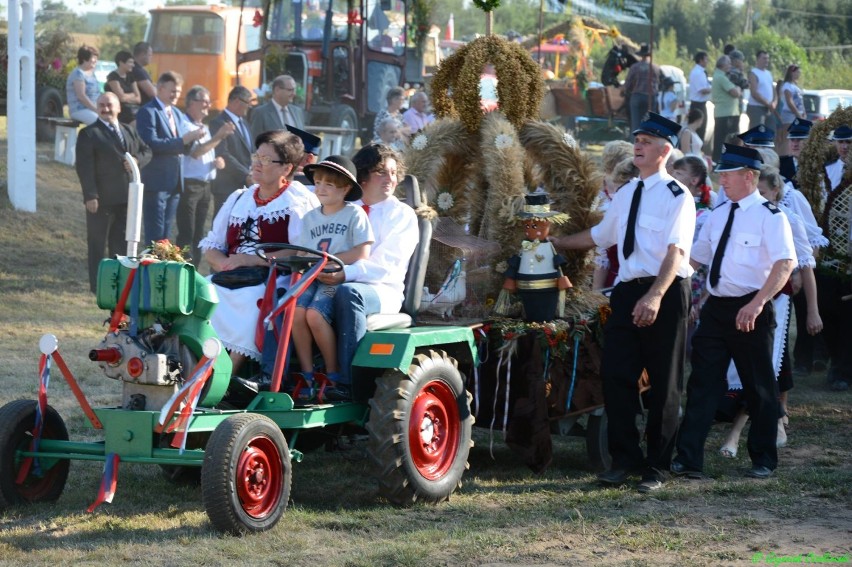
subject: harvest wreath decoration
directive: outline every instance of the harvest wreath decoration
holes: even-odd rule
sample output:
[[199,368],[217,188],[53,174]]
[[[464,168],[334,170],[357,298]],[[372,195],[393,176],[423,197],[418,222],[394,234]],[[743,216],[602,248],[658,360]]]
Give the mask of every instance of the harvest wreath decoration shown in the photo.
[[[816,218],[821,219],[823,214],[824,204],[823,184],[825,180],[825,164],[831,155],[836,156],[836,152],[827,140],[830,133],[836,128],[845,124],[852,124],[852,107],[839,107],[825,120],[814,124],[800,154],[799,163],[798,179],[802,192],[810,203]],[[846,186],[841,182],[841,187]]]
[[533,61],[520,45],[496,36],[488,36],[476,39],[442,62],[432,82],[432,96],[435,112],[440,117],[459,118],[469,132],[476,132],[483,117],[479,93],[482,70],[485,64],[490,63],[494,65],[498,79],[497,88],[500,109],[515,128],[520,128],[525,120],[538,118],[540,105],[544,90],[544,85],[538,65]]

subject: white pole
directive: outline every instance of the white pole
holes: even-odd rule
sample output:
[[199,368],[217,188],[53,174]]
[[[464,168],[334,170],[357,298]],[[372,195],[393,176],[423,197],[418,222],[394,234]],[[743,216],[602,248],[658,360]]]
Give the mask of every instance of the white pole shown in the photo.
[[8,192],[11,203],[15,209],[30,212],[36,212],[36,145],[35,126],[36,122],[35,79],[34,14],[33,0],[11,0],[8,5],[8,41],[7,140]]
[[129,183],[126,228],[127,256],[134,259],[137,255],[137,251],[138,245],[141,240],[142,203],[144,186],[140,181],[140,172],[137,163],[129,153],[125,153],[125,160],[130,164],[132,181]]

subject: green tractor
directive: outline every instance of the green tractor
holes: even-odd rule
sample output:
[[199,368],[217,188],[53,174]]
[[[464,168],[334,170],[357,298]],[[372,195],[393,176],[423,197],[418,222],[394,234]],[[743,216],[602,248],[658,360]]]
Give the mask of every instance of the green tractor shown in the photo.
[[[274,382],[271,389],[237,402],[229,394],[231,363],[209,322],[218,301],[215,288],[188,263],[163,261],[146,264],[122,259],[104,259],[99,268],[97,305],[114,313],[109,332],[89,356],[108,377],[122,382],[122,404],[115,407],[91,408],[56,349],[57,339],[48,334],[41,340],[42,360],[53,360],[65,376],[93,427],[101,430],[101,441],[71,441],[63,419],[48,403],[41,387],[39,400],[15,400],[0,409],[0,508],[59,499],[73,460],[103,461],[107,472],[115,462],[158,464],[171,478],[200,471],[203,504],[215,529],[240,535],[272,529],[281,518],[288,504],[292,478],[291,462],[303,460],[303,452],[316,447],[317,432],[347,425],[363,427],[369,436],[369,453],[382,497],[397,505],[445,501],[460,485],[471,446],[473,419],[465,378],[478,362],[471,327],[413,326],[426,267],[431,229],[428,219],[420,219],[421,242],[410,263],[406,284],[405,314],[368,320],[369,331],[358,347],[352,367],[354,402],[298,404]],[[295,307],[295,298],[323,270],[342,266],[336,258],[323,254],[306,263],[304,255],[273,259],[275,269],[286,267],[303,275],[278,303],[287,320],[287,310]],[[286,334],[279,343],[277,366],[283,368],[289,341]]]

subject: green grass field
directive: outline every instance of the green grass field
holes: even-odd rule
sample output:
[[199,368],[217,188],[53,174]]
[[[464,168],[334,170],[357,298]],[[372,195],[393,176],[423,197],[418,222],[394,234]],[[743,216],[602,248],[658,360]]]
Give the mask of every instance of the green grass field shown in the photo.
[[[725,460],[715,453],[723,438],[723,426],[715,427],[707,444],[709,481],[674,481],[652,496],[639,495],[633,488],[603,489],[597,485],[579,439],[554,437],[554,463],[541,475],[532,474],[504,443],[501,431],[478,427],[464,486],[447,504],[399,509],[378,498],[361,438],[346,440],[338,450],[307,453],[303,462],[293,465],[292,501],[280,524],[267,533],[240,538],[215,533],[204,512],[199,486],[169,484],[156,467],[121,464],[115,501],[88,515],[85,510],[97,494],[102,464],[73,461],[66,490],[56,503],[0,510],[0,564],[29,565],[148,563],[154,565],[224,565],[239,564],[365,566],[388,565],[729,565],[769,563],[773,555],[825,554],[852,558],[852,449],[852,406],[849,393],[829,392],[820,373],[799,381],[790,396],[790,443],[780,451],[780,468],[769,482],[744,479],[748,463],[743,440],[738,460]],[[0,200],[0,404],[36,397],[39,336],[50,331],[59,337],[61,351],[93,405],[116,405],[121,386],[103,377],[85,355],[104,336],[106,313],[97,309],[86,282],[84,209],[74,169],[51,161],[52,147],[38,146],[38,213],[14,212],[5,194]],[[67,422],[73,439],[96,438],[59,373],[54,371],[48,398]],[[0,166],[5,173],[5,136],[0,132]]]

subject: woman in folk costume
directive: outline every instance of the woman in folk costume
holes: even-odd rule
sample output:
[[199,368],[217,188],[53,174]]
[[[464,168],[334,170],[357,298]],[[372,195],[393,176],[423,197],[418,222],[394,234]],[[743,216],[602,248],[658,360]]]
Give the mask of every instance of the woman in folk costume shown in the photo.
[[564,314],[564,300],[565,290],[573,286],[561,269],[567,262],[555,249],[548,239],[551,224],[568,222],[568,215],[550,210],[550,202],[546,192],[539,190],[534,193],[525,195],[523,209],[516,215],[516,219],[524,224],[525,239],[522,243],[520,252],[507,260],[508,268],[504,273],[505,279],[503,289],[511,293],[517,292],[524,306],[525,320],[538,322],[552,320]]
[[[303,157],[305,147],[299,137],[285,130],[264,132],[256,138],[251,171],[255,185],[233,192],[215,216],[210,233],[198,244],[213,271],[226,275],[239,269],[269,266],[255,253],[260,243],[293,243],[298,241],[303,218],[307,212],[319,205],[317,198],[298,183],[290,184]],[[262,314],[259,305],[267,289],[267,281],[265,277],[258,281],[247,281],[217,284],[218,279],[215,274],[212,279],[220,301],[210,321],[225,347],[229,350],[235,372],[247,357],[260,361],[261,351],[256,338],[258,321]],[[279,275],[276,287],[287,287],[288,278]]]

